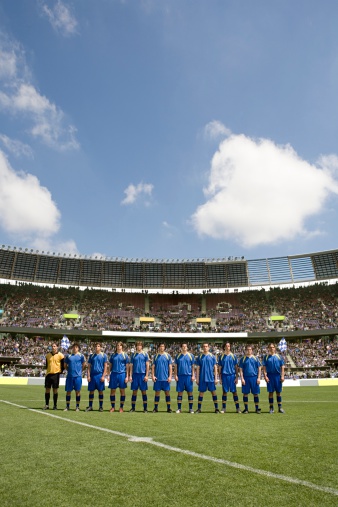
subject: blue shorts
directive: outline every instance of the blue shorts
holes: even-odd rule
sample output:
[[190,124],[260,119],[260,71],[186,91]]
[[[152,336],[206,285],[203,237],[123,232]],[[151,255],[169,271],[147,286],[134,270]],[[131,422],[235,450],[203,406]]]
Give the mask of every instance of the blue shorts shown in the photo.
[[206,392],[207,390],[211,392],[215,391],[216,389],[216,387],[215,382],[205,382],[200,380],[198,388],[199,392]]
[[148,390],[148,387],[147,382],[144,381],[145,373],[133,373],[132,377],[131,390],[135,391],[139,389],[142,391],[144,391]]
[[71,392],[72,390],[79,391],[81,390],[82,384],[82,377],[79,376],[75,377],[68,377],[67,375],[65,386],[65,391],[67,392]]
[[105,389],[105,382],[101,382],[102,374],[97,374],[99,375],[94,375],[88,383],[88,391],[93,391],[97,390],[100,391],[104,391]]
[[222,387],[224,392],[231,392],[233,393],[237,391],[236,382],[235,384],[236,375],[234,374],[230,374],[232,375],[222,375]]
[[267,373],[268,379],[269,377],[269,382],[267,382],[267,390],[270,394],[271,393],[275,391],[280,393],[281,392],[283,387],[280,374]]
[[176,391],[179,392],[187,391],[188,393],[193,391],[193,382],[191,378],[191,375],[179,375],[178,377],[178,381],[176,384]]
[[114,390],[117,388],[123,389],[127,388],[127,383],[126,385],[125,380],[127,375],[124,371],[124,373],[116,373],[112,372],[110,375],[109,388]]
[[244,377],[245,383],[245,385],[242,385],[242,393],[245,394],[249,394],[250,392],[255,395],[261,394],[260,393],[260,386],[257,382],[257,378],[256,376],[253,376],[249,377]]
[[170,382],[166,381],[160,381],[156,380],[158,381],[154,382],[153,389],[155,391],[162,391],[160,390],[166,391],[170,391]]

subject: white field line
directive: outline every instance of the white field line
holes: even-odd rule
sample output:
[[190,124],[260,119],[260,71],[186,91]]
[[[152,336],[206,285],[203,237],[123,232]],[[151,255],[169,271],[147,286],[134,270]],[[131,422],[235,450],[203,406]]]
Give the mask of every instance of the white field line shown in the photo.
[[5,400],[0,400],[0,402],[23,409],[26,409],[32,412],[50,417],[66,422],[115,435],[126,438],[131,442],[139,442],[149,444],[173,452],[180,453],[185,455],[215,463],[221,464],[233,468],[249,472],[266,477],[305,487],[314,490],[333,495],[338,496],[338,490],[330,487],[321,486],[310,482],[259,469],[222,459],[171,446],[155,441],[150,437],[140,437],[102,427],[96,426],[79,421],[73,420],[53,414],[48,412],[35,409],[31,409],[28,407],[19,405]]

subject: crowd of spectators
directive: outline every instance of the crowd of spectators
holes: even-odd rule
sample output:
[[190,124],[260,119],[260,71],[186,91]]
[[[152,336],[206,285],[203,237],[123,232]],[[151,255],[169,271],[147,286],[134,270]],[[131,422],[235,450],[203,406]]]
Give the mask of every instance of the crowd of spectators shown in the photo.
[[[42,287],[30,284],[19,283],[15,285],[5,284],[0,285],[0,327],[19,327],[94,330],[131,331],[178,332],[213,333],[238,332],[304,331],[310,330],[338,328],[338,285],[317,284],[305,287],[291,288],[272,288],[268,290],[250,290],[236,293],[200,294],[158,294],[115,292],[93,289],[81,290],[77,288]],[[154,321],[149,323],[140,321],[141,316],[152,317]],[[202,323],[197,322],[199,317],[208,317],[210,321]],[[73,314],[71,318],[64,316]]]
[[[286,378],[293,378],[298,375],[302,378],[331,377],[338,377],[337,367],[330,366],[330,359],[338,359],[338,339],[336,337],[331,339],[301,340],[293,341],[288,343],[286,352],[282,353],[286,367]],[[51,350],[52,340],[39,337],[30,338],[19,334],[14,337],[8,334],[0,339],[0,356],[3,360],[1,368],[1,375],[39,376],[45,375],[45,356]],[[268,352],[268,341],[260,341],[252,344],[255,354],[262,360],[264,355]],[[83,354],[87,357],[95,351],[95,341],[83,339],[79,343]],[[247,342],[241,341],[232,342],[232,350],[239,358],[244,355]],[[167,352],[173,357],[179,352],[181,343],[176,341],[167,343]],[[116,341],[108,341],[103,343],[103,349],[109,358],[116,348]],[[202,352],[202,343],[188,342],[188,348],[196,356]],[[145,348],[151,360],[157,350],[157,343],[145,343]],[[222,352],[222,343],[210,343],[210,351],[217,356]],[[125,351],[129,354],[135,350],[135,343],[125,343]],[[10,358],[6,363],[5,358]]]

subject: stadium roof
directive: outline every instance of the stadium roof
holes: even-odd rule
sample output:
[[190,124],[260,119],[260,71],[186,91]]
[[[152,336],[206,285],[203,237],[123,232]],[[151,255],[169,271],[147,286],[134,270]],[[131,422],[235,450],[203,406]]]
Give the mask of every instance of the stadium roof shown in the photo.
[[144,259],[92,258],[76,255],[25,249],[2,245],[0,252],[0,279],[36,283],[110,289],[161,290],[171,289],[176,290],[214,291],[220,289],[252,288],[283,284],[290,284],[308,282],[319,282],[338,279],[338,250],[319,252],[308,254],[262,259],[246,260],[242,257],[230,257],[222,259],[196,259],[172,260]]

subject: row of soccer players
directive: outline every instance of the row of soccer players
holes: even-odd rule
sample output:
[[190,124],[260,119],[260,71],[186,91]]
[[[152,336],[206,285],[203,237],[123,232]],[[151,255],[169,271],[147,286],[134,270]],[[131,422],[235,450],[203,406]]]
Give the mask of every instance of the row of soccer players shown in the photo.
[[[203,343],[202,352],[197,358],[189,351],[186,343],[181,344],[181,350],[173,360],[165,350],[165,344],[161,343],[151,365],[151,372],[155,394],[153,412],[158,412],[161,390],[165,393],[167,412],[172,412],[170,392],[173,367],[176,382],[177,402],[176,414],[181,412],[183,392],[186,391],[188,396],[189,412],[193,414],[193,382],[196,381],[199,393],[197,413],[201,413],[204,393],[210,390],[213,400],[215,413],[225,413],[228,393],[232,393],[237,413],[248,414],[248,396],[251,392],[254,396],[255,412],[259,414],[261,410],[259,406],[260,382],[262,369],[267,386],[269,401],[270,413],[274,413],[274,392],[276,392],[278,411],[284,413],[282,406],[282,385],[284,381],[284,360],[276,351],[275,345],[271,342],[268,347],[268,354],[264,356],[262,363],[252,352],[252,347],[247,344],[245,355],[238,360],[231,350],[231,344],[227,342],[218,358],[210,352],[208,343]],[[89,400],[88,412],[93,410],[94,392],[98,390],[99,400],[99,411],[103,412],[103,402],[106,376],[110,373],[109,381],[111,412],[116,411],[116,390],[120,389],[119,411],[124,412],[127,383],[131,383],[132,396],[130,413],[135,411],[138,390],[142,392],[143,411],[148,413],[148,398],[147,394],[150,363],[148,354],[144,351],[142,342],[137,342],[135,351],[129,357],[123,350],[123,342],[118,342],[115,353],[111,354],[109,361],[107,356],[101,349],[101,343],[95,343],[95,352],[89,356],[87,365],[77,343],[73,344],[71,353],[65,357],[58,350],[57,344],[52,344],[52,351],[46,357],[45,400],[45,409],[49,409],[50,392],[53,387],[53,410],[57,408],[58,391],[60,374],[66,369],[67,375],[65,386],[66,394],[66,411],[70,410],[71,393],[75,389],[76,397],[76,411],[80,410],[82,379],[82,372],[87,367],[87,373]],[[237,388],[239,377],[241,380],[244,408],[243,412],[240,409]],[[222,407],[219,411],[216,388],[219,381],[222,385]]]

